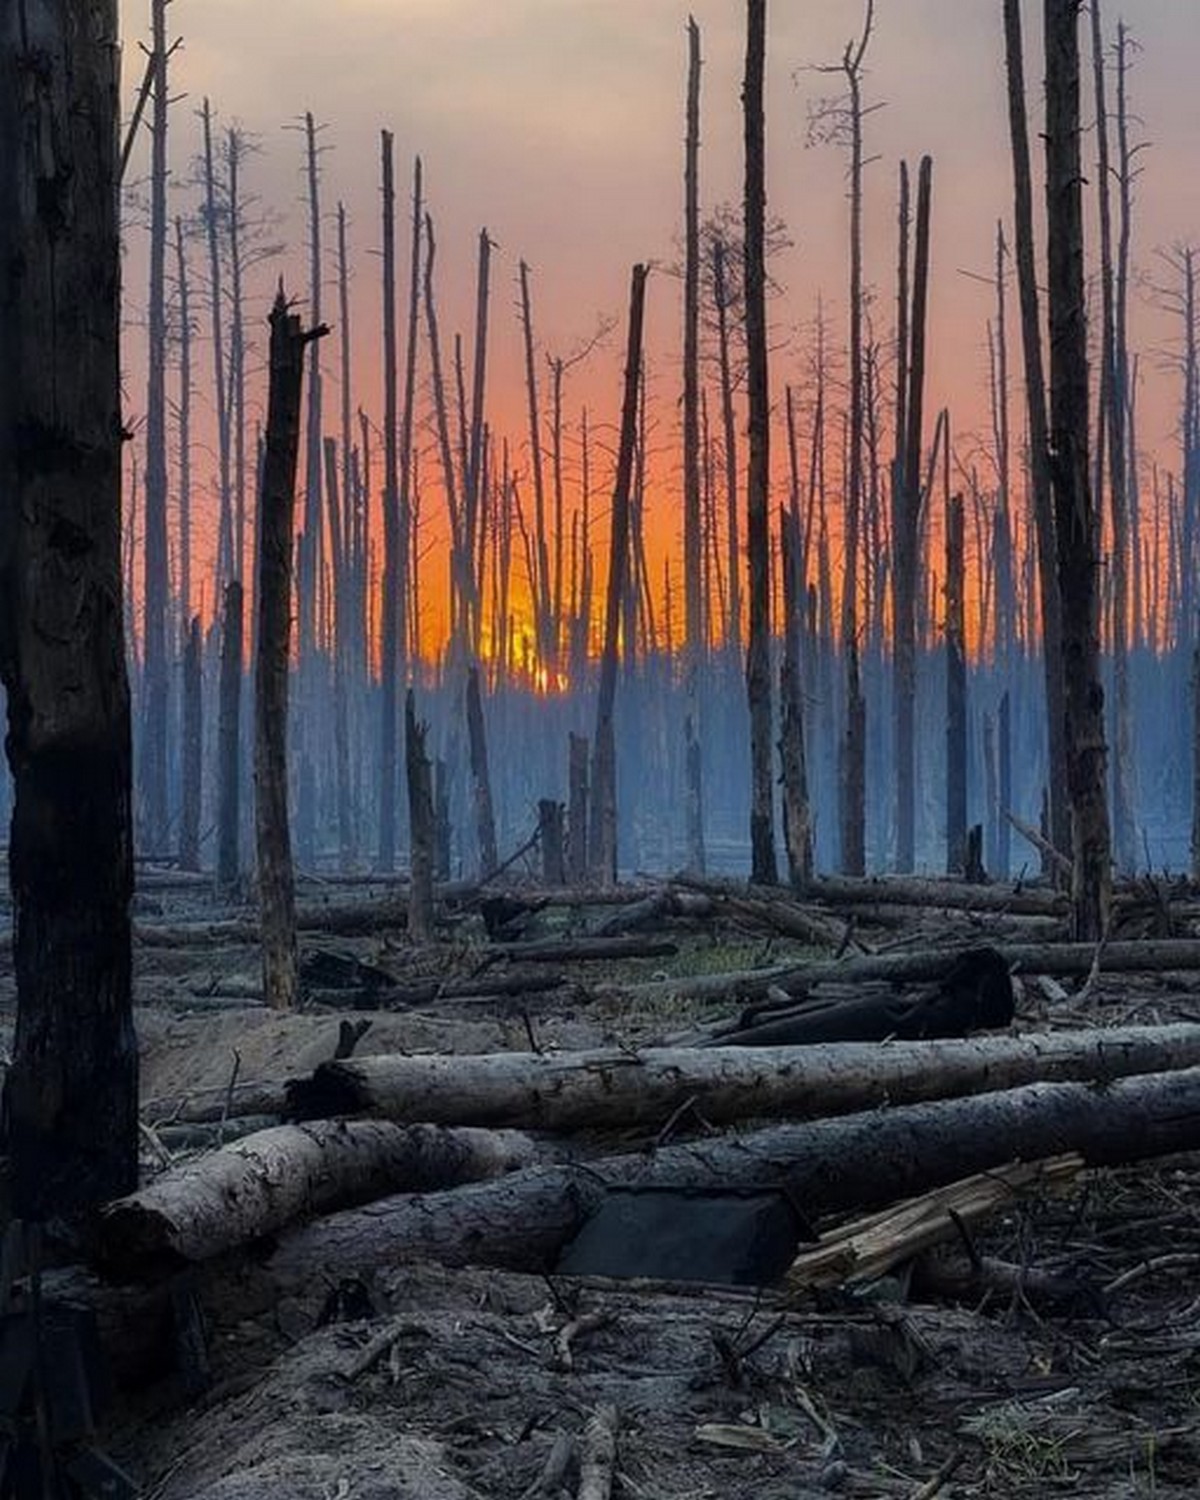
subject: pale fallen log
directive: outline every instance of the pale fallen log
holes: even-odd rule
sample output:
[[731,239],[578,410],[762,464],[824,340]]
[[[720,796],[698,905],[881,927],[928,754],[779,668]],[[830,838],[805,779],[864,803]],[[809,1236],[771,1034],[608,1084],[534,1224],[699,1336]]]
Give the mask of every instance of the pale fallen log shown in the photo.
[[430,1194],[396,1196],[373,1203],[368,1211],[340,1212],[286,1237],[267,1265],[269,1274],[278,1279],[335,1267],[338,1274],[425,1257],[449,1265],[482,1264],[546,1272],[603,1194],[605,1182],[680,1187],[771,1185],[786,1187],[809,1219],[833,1212],[865,1211],[1019,1159],[1030,1161],[1077,1150],[1089,1165],[1113,1165],[1200,1147],[1200,1069],[1117,1080],[1103,1089],[1080,1083],[1041,1083],[1007,1091],[881,1110],[635,1154],[589,1161],[585,1171],[560,1164],[517,1172],[499,1181]]
[[89,1251],[92,1261],[110,1273],[133,1274],[208,1260],[233,1247],[273,1234],[303,1216],[364,1202],[388,1193],[416,1192],[504,1174],[543,1160],[544,1149],[522,1134],[359,1121],[287,1125],[257,1133],[169,1170],[143,1190],[104,1206],[93,1229]]
[[359,1113],[393,1120],[563,1131],[643,1126],[655,1128],[688,1101],[711,1123],[759,1117],[813,1118],[871,1108],[1008,1089],[1038,1081],[1110,1081],[1120,1077],[1200,1066],[1200,1024],[1183,1024],[918,1042],[827,1043],[801,1047],[610,1049],[572,1053],[508,1053],[449,1056],[368,1055],[320,1064],[310,1077],[287,1084],[289,1108],[298,1118]]

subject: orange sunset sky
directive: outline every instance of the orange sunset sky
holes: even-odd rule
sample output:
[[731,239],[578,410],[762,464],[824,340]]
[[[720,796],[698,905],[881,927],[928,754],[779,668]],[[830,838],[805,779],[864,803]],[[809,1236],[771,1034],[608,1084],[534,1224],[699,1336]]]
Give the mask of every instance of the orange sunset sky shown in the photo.
[[[396,132],[401,309],[408,268],[404,219],[411,156],[420,152],[438,234],[439,302],[445,352],[456,330],[471,340],[476,234],[485,224],[495,241],[488,419],[519,448],[526,443],[516,285],[518,259],[531,262],[536,333],[542,350],[568,356],[606,314],[623,320],[630,263],[644,258],[667,268],[679,258],[687,4],[669,0],[226,0],[175,0],[168,13],[171,36],[184,39],[171,61],[173,213],[195,210],[191,163],[200,141],[195,110],[207,93],[222,124],[240,123],[262,147],[247,169],[247,187],[278,215],[285,256],[255,273],[250,315],[260,321],[280,269],[294,294],[305,292],[301,114],[310,109],[322,124],[327,319],[335,312],[333,212],[340,198],[350,213],[356,401],[379,418],[379,128]],[[996,217],[1008,217],[1010,194],[999,0],[877,0],[866,99],[882,106],[868,121],[867,273],[876,293],[877,334],[887,339],[892,321],[897,161],[934,156],[929,413],[949,404],[964,459],[986,424],[986,329],[993,293],[970,274],[991,275]],[[804,146],[809,102],[838,88],[810,66],[835,61],[863,23],[861,0],[770,0],[768,97],[769,210],[783,219],[794,243],[771,267],[783,291],[773,303],[773,397],[781,408],[785,380],[804,390],[811,322],[820,297],[840,343],[845,319],[847,209],[842,151]],[[1137,190],[1135,270],[1161,280],[1155,248],[1200,236],[1200,119],[1194,99],[1200,8],[1188,0],[1108,0],[1106,28],[1124,18],[1142,47],[1131,82],[1136,139],[1148,142]],[[738,0],[695,0],[703,47],[701,211],[740,196],[744,5]],[[655,569],[677,546],[680,283],[664,273],[651,279],[647,334],[655,423],[650,540]],[[1139,438],[1144,452],[1175,468],[1175,378],[1161,359],[1178,330],[1142,289],[1134,291],[1130,332],[1145,375]],[[146,405],[140,325],[145,301],[145,231],[132,210],[126,231],[127,413],[135,423]],[[601,424],[617,418],[622,328],[568,380],[567,408],[573,422],[585,400]],[[122,0],[127,108],[140,79],[149,0]],[[197,409],[197,507],[206,506],[206,411]],[[1028,77],[1037,88],[1039,7],[1027,5]],[[328,430],[336,430],[335,339],[326,343]],[[210,374],[202,308],[196,378],[204,401]],[[197,563],[211,555],[211,519],[197,520]],[[141,138],[130,176],[145,176],[149,141]],[[1010,320],[1013,372],[1018,368],[1015,317]],[[199,296],[203,261],[199,245],[193,258]],[[785,456],[781,423],[774,441],[780,467]],[[1014,434],[1021,427],[1013,381]]]

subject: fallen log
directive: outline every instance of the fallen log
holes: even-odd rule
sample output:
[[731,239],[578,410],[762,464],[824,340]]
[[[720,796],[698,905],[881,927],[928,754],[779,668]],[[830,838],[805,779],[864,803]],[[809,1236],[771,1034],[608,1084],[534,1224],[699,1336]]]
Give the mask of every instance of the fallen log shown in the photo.
[[[861,955],[833,961],[781,964],[754,970],[711,974],[611,988],[645,1000],[726,998],[747,1000],[761,997],[774,986],[799,995],[824,982],[852,982],[860,980],[886,980],[897,983],[931,981],[943,977],[963,952],[963,944],[901,953]],[[1200,939],[1155,939],[1102,944],[1098,964],[1099,974],[1200,970]],[[1097,947],[1090,943],[998,943],[994,948],[1013,973],[1087,977],[1097,963]]]
[[1066,916],[1070,910],[1067,894],[1044,887],[1018,886],[1003,883],[982,885],[967,882],[904,876],[882,876],[863,878],[844,876],[820,876],[813,880],[807,891],[809,898],[833,906],[847,905],[868,906],[875,902],[898,906],[940,908],[1030,916]]
[[564,939],[551,939],[490,945],[482,955],[486,965],[501,960],[535,962],[564,962],[603,961],[633,957],[669,957],[678,954],[678,945],[669,940],[630,935],[611,937],[583,937]]
[[662,1186],[783,1186],[809,1221],[829,1213],[869,1210],[1005,1164],[1077,1151],[1089,1165],[1115,1165],[1200,1147],[1200,1067],[1182,1071],[1121,1079],[1102,1089],[1084,1083],[1038,1083],[1011,1090],[869,1112],[659,1150],[589,1161],[586,1171],[559,1164],[517,1172],[495,1182],[423,1195],[394,1196],[374,1203],[369,1210],[340,1212],[287,1236],[266,1265],[270,1276],[289,1279],[333,1267],[339,1275],[424,1257],[449,1265],[481,1264],[536,1271],[552,1270],[559,1254],[603,1195],[605,1182]]
[[501,1175],[537,1162],[545,1152],[527,1135],[359,1121],[287,1125],[260,1132],[166,1171],[146,1188],[103,1207],[90,1234],[89,1259],[108,1274],[125,1278],[212,1259],[230,1248],[274,1234],[302,1216],[369,1201],[386,1193],[413,1192]]
[[1006,1028],[1013,1021],[1015,1001],[1008,965],[993,948],[982,947],[964,950],[941,978],[929,985],[911,986],[900,993],[888,983],[860,981],[856,986],[840,986],[841,996],[805,997],[798,1003],[783,991],[781,999],[747,1009],[737,1022],[697,1044],[747,1046],[802,1045],[848,1041],[882,1041],[892,1037],[911,1040],[965,1036],[974,1031]]
[[381,1119],[554,1131],[657,1126],[690,1100],[703,1118],[715,1124],[752,1118],[810,1118],[1014,1088],[1038,1081],[1107,1083],[1120,1077],[1200,1066],[1200,1024],[917,1042],[820,1044],[806,1047],[616,1050],[541,1054],[528,1052],[449,1056],[367,1055],[320,1064],[310,1077],[286,1084],[287,1109],[295,1119],[358,1113]]

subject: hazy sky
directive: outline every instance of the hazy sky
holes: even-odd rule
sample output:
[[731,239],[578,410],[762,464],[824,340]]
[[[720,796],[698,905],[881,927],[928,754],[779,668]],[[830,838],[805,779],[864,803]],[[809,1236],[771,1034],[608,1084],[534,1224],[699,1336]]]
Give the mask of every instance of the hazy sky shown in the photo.
[[[208,93],[223,123],[238,121],[263,147],[248,175],[262,201],[285,214],[288,284],[302,292],[301,136],[287,130],[307,108],[323,123],[325,207],[344,199],[351,215],[361,399],[372,403],[376,384],[379,127],[395,131],[401,214],[411,156],[420,152],[437,227],[444,338],[470,330],[476,234],[485,224],[499,247],[494,267],[493,414],[518,437],[519,332],[512,311],[518,258],[531,262],[538,338],[545,350],[565,353],[594,327],[598,313],[622,314],[632,261],[673,262],[682,211],[682,119],[688,6],[673,0],[286,0],[173,0],[169,27],[184,43],[172,62],[172,161],[184,211],[196,198],[185,182],[199,133],[192,111]],[[999,0],[879,0],[865,92],[880,108],[869,120],[868,274],[878,293],[879,334],[891,330],[897,162],[928,151],[934,158],[931,409],[949,401],[965,426],[982,420],[989,290],[961,272],[990,273],[996,220],[1010,200]],[[785,220],[794,244],[774,267],[786,293],[771,309],[782,346],[773,363],[774,395],[805,372],[801,344],[785,345],[790,332],[808,327],[819,295],[839,328],[844,317],[846,207],[843,153],[804,145],[809,102],[839,87],[811,66],[835,61],[862,25],[862,0],[773,0],[769,7],[768,149],[770,209]],[[1200,6],[1189,0],[1108,0],[1106,26],[1125,18],[1142,47],[1131,83],[1137,137],[1152,143],[1142,157],[1134,247],[1137,267],[1155,272],[1155,246],[1200,235],[1200,118],[1195,101],[1195,65],[1200,52]],[[739,196],[741,175],[740,91],[745,7],[740,0],[694,0],[703,44],[702,199],[706,209]],[[664,275],[652,280],[648,315],[657,393],[673,400],[680,314],[679,284]],[[571,400],[587,395],[612,419],[618,399],[616,340],[579,378]],[[122,0],[128,99],[143,66],[137,44],[148,32],[149,0]],[[1156,375],[1141,442],[1168,450],[1171,422],[1165,378]],[[1139,298],[1134,337],[1148,354],[1170,336],[1170,326]],[[126,292],[134,314],[145,295],[141,233],[131,231]],[[1034,54],[1041,6],[1027,5],[1027,39]],[[670,405],[663,404],[659,442],[674,443]],[[131,356],[130,407],[142,405]],[[1028,77],[1040,91],[1040,60],[1031,54]],[[274,270],[261,272],[260,297],[268,292]]]

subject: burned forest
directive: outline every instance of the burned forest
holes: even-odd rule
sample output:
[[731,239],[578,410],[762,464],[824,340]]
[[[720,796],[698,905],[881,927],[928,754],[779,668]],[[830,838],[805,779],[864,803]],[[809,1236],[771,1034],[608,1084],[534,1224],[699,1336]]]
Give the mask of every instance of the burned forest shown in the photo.
[[1200,16],[1143,0],[861,0],[536,3],[294,0],[12,0],[0,6],[0,710],[0,1500],[611,1500],[1193,1496],[1200,1474],[1200,212],[1190,102]]

